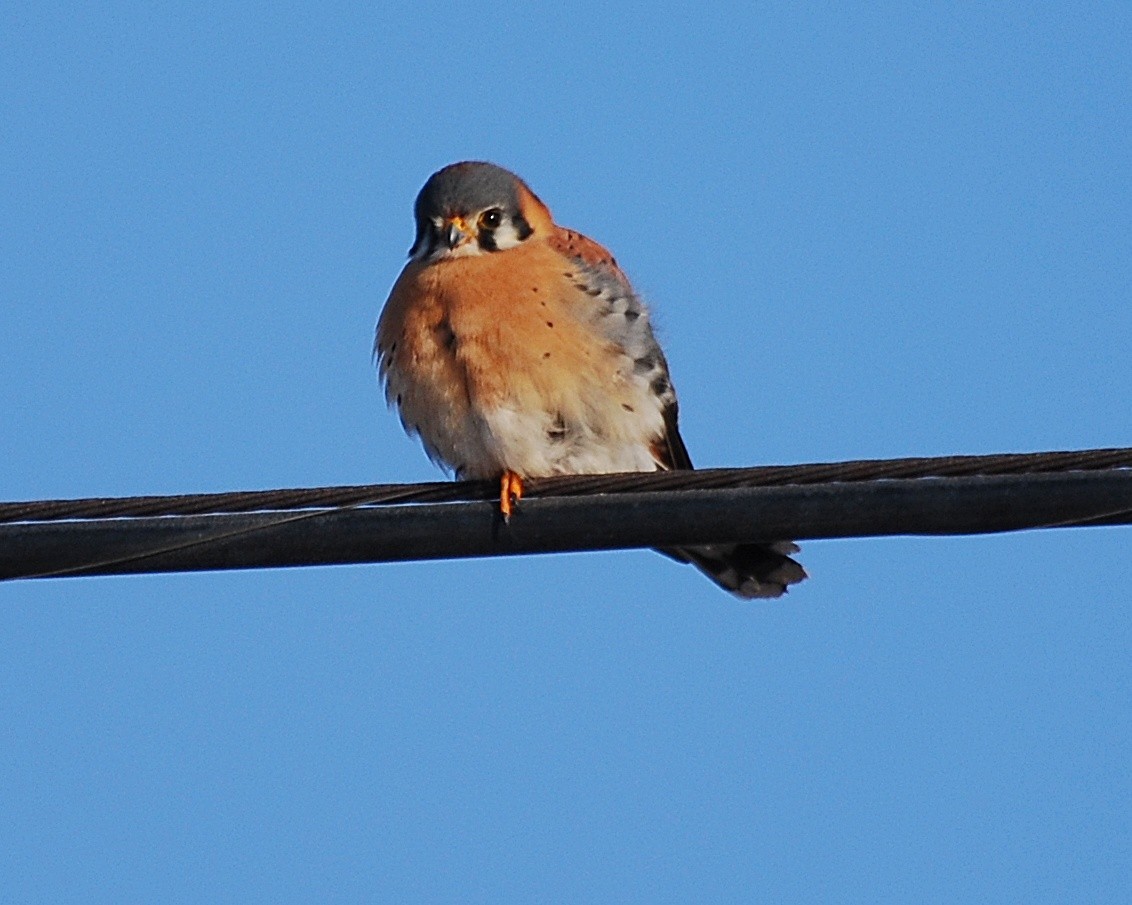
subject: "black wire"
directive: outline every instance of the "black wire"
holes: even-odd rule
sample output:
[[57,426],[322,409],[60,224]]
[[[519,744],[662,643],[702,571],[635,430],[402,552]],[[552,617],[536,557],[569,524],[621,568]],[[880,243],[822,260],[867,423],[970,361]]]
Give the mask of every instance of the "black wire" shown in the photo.
[[[755,541],[918,534],[968,534],[1055,527],[1132,523],[1132,467],[1058,470],[1057,459],[1046,458],[1050,470],[1040,473],[839,480],[747,487],[657,489],[652,481],[646,491],[526,496],[509,524],[502,524],[493,487],[482,486],[487,502],[390,504],[391,492],[378,493],[383,505],[371,505],[372,497],[310,509],[310,497],[299,497],[308,508],[176,515],[155,515],[0,523],[0,579],[90,574],[111,574],[295,566],[644,547],[675,547]],[[272,506],[295,501],[295,491],[272,495]],[[747,470],[714,473],[717,478],[743,479]],[[952,460],[951,468],[970,470],[975,462]],[[327,488],[340,498],[343,490],[356,497],[356,488]],[[982,457],[995,459],[999,468],[1009,467],[1005,457]],[[838,472],[851,475],[855,462]]]
[[[1075,451],[858,461],[781,466],[601,475],[574,475],[526,481],[526,497],[531,498],[601,494],[667,492],[696,489],[719,489],[850,482],[886,479],[1035,474],[1132,468],[1132,447]],[[451,503],[489,500],[498,497],[498,483],[477,481],[348,486],[167,496],[150,496],[0,503],[0,523],[248,512],[273,512],[411,503]]]

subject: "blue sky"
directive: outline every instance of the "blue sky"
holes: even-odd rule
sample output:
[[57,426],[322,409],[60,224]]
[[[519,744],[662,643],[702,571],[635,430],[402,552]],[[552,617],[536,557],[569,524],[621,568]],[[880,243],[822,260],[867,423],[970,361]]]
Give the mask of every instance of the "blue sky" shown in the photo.
[[[715,466],[1130,445],[1132,20],[1127,4],[843,4],[628,5],[324,4],[316,8],[276,2],[183,7],[171,4],[7,4],[0,22],[0,499],[133,495],[435,479],[436,473],[381,402],[370,358],[373,323],[412,239],[411,200],[430,171],[459,158],[488,158],[522,173],[559,218],[609,246],[653,307],[681,399],[683,434],[698,464]],[[813,577],[782,602],[739,604],[690,570],[646,552],[344,568],[33,582],[0,585],[0,871],[9,901],[781,901],[1113,901],[1132,881],[1130,532],[1095,529],[959,539],[889,539],[806,543],[802,558]]]

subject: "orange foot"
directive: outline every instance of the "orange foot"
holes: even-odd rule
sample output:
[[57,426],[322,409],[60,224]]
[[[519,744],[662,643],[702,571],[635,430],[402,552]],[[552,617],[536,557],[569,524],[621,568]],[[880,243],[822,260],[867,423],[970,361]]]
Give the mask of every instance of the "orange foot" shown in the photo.
[[500,508],[505,523],[509,521],[515,506],[523,496],[523,483],[520,475],[512,471],[508,470],[503,472],[501,479]]

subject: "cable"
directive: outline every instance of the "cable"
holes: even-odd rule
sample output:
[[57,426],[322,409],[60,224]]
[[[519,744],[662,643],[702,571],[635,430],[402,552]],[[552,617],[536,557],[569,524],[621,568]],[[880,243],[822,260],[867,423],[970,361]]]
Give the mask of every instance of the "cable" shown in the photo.
[[183,496],[0,504],[0,578],[13,578],[275,567],[644,547],[666,547],[762,540],[983,533],[1039,528],[1132,523],[1132,449],[974,457],[956,457],[645,474],[578,476],[532,481],[515,517],[505,526],[499,517],[496,485],[490,483],[393,485]]
[[[1088,471],[1132,467],[1132,447],[1077,451],[852,461],[848,462],[685,471],[564,476],[526,481],[526,498],[636,492],[665,492],[694,489],[718,489],[887,479],[1054,473],[1073,470]],[[496,482],[471,481],[381,485],[367,485],[168,496],[150,496],[0,503],[0,523],[26,521],[281,511],[340,508],[346,506],[487,501],[499,496]]]

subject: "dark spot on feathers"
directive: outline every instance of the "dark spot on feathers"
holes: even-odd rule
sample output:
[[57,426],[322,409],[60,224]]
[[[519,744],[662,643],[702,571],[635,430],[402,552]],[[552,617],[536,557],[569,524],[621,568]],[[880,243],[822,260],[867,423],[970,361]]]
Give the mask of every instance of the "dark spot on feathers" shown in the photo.
[[551,353],[548,351],[549,352],[544,352],[542,357],[545,361],[545,359],[549,359],[551,357]]
[[402,396],[401,394],[397,394],[396,399],[396,404],[401,407],[402,401]]
[[562,415],[558,412],[551,427],[547,432],[548,439],[553,442],[561,442],[565,440],[568,432]]
[[396,351],[398,343],[395,341],[391,343],[388,349],[388,353],[391,357]]
[[583,285],[578,288],[584,288],[587,294],[593,297],[601,296],[602,290],[599,288],[585,288]]
[[634,360],[634,373],[643,375],[650,372],[655,369],[658,364],[658,360],[654,354],[651,353]]
[[539,288],[537,286],[533,286],[531,290],[534,294],[539,292]]
[[553,328],[555,324],[551,321],[546,321],[546,324],[548,328]]
[[663,396],[670,390],[671,385],[666,375],[661,374],[653,380],[650,386],[653,392],[658,396]]
[[622,403],[621,406],[624,410],[631,413],[636,411],[631,405],[626,403]]
[[629,308],[625,311],[624,316],[627,321],[632,322],[639,318],[641,314],[640,310]]
[[441,345],[450,353],[454,353],[458,344],[457,338],[448,321],[444,320],[439,323],[436,329],[438,339]]

